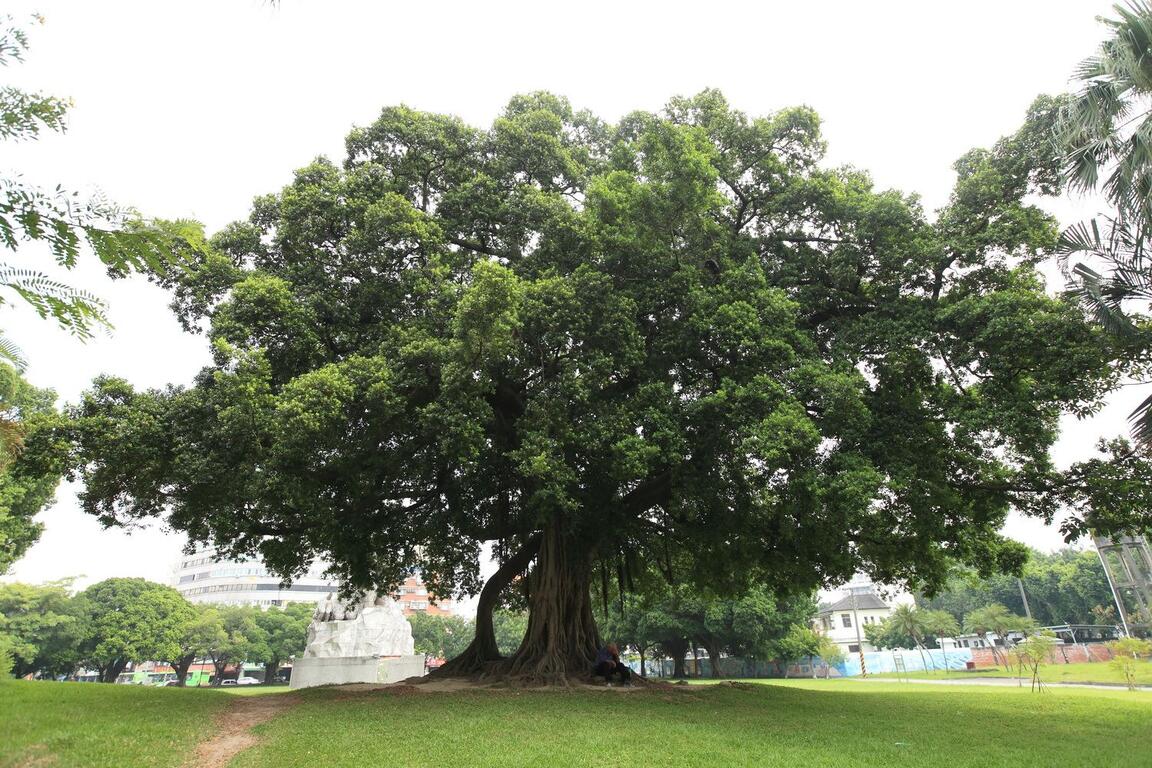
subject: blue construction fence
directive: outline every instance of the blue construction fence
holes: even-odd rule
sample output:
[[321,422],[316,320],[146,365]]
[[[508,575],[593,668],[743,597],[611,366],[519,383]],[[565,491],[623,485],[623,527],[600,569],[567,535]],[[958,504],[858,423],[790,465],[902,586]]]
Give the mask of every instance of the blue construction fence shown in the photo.
[[[885,651],[867,652],[863,654],[864,664],[868,674],[929,671],[949,669],[954,670],[964,670],[973,659],[971,648],[942,649]],[[832,667],[841,676],[851,677],[861,675],[861,654],[846,654],[845,662]]]
[[[721,678],[759,678],[790,677],[849,677],[861,675],[860,653],[847,654],[843,662],[830,668],[818,659],[804,659],[788,665],[786,670],[782,664],[772,660],[747,659],[739,657],[724,657],[719,660]],[[869,674],[945,670],[964,670],[973,659],[971,649],[960,648],[945,650],[935,649],[920,651],[908,650],[867,652],[863,654],[865,666]],[[673,677],[674,663],[668,659],[647,659],[645,665],[648,677],[667,678]],[[697,660],[688,656],[684,665],[686,675],[690,677],[712,677],[711,661],[705,656]],[[628,664],[638,675],[640,667],[638,659],[627,659]]]

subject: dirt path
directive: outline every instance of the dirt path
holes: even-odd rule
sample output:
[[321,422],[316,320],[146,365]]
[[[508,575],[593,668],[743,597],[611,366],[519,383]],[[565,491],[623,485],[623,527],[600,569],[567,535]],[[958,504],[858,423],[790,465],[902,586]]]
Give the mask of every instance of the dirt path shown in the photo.
[[250,728],[265,722],[300,702],[299,698],[291,694],[272,694],[244,697],[238,696],[216,720],[212,737],[200,743],[191,757],[185,764],[185,768],[225,768],[238,753],[257,744],[259,739],[250,732]]

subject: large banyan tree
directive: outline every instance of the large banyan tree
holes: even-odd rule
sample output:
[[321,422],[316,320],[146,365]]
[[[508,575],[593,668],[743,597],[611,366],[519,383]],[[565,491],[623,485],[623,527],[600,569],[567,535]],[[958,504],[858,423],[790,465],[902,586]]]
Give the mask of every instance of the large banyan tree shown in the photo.
[[[301,170],[282,192],[257,199],[250,217],[219,232],[186,273],[162,276],[185,328],[207,334],[215,360],[188,386],[139,393],[115,377],[96,381],[62,433],[86,508],[109,525],[153,517],[231,554],[254,553],[288,579],[322,556],[349,590],[391,588],[417,567],[436,594],[480,593],[475,641],[449,668],[555,680],[586,671],[599,640],[591,609],[592,591],[643,566],[723,592],[754,581],[783,593],[843,580],[861,569],[884,581],[936,586],[956,561],[987,571],[1019,566],[1023,552],[997,533],[1011,507],[1050,517],[1053,498],[1036,490],[1054,471],[1048,455],[1062,411],[1089,412],[1118,380],[1115,353],[1071,302],[1047,295],[1034,267],[1056,244],[1055,221],[1023,200],[1028,192],[1055,188],[1055,171],[1030,129],[961,158],[950,203],[930,219],[912,195],[875,190],[865,172],[824,166],[818,117],[805,107],[749,119],[711,91],[608,124],[548,93],[516,97],[486,131],[445,115],[388,107],[374,124],[351,132],[342,166],[321,158]],[[512,658],[500,660],[490,614],[508,589],[525,590],[530,611],[527,636]],[[483,544],[491,541],[500,567],[482,586],[479,563]]]

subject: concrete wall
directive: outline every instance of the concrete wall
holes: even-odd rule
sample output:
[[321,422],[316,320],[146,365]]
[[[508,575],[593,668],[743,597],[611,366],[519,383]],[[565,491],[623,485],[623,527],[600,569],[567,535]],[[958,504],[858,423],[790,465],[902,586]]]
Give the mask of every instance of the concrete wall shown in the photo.
[[[1105,645],[1101,643],[1090,644],[1059,644],[1053,647],[1049,653],[1048,662],[1052,664],[1091,662],[1102,662],[1111,660],[1113,656],[1112,651]],[[1001,662],[997,661],[991,648],[971,649],[973,660],[978,668],[998,666]],[[1005,656],[1007,650],[1002,648],[996,648],[1002,660]]]

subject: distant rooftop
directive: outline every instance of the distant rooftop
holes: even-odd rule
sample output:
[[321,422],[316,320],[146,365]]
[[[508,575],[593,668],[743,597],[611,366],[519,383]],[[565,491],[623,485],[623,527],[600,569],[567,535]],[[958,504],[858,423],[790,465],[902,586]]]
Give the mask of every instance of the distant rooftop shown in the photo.
[[820,610],[821,614],[855,609],[868,610],[889,608],[888,604],[873,593],[847,595],[830,605],[822,606]]

